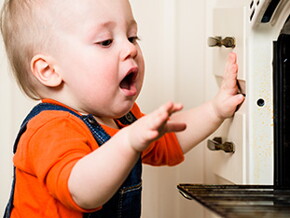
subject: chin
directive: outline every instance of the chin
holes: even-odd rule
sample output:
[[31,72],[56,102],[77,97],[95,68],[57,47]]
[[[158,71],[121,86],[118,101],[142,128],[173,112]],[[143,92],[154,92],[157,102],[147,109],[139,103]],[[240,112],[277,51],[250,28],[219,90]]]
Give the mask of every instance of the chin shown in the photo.
[[[126,104],[122,105],[121,110],[119,109],[119,112],[118,110],[115,117],[118,118],[125,116],[132,108],[135,102],[135,101],[129,103],[128,101]],[[120,108],[120,106],[118,107]]]

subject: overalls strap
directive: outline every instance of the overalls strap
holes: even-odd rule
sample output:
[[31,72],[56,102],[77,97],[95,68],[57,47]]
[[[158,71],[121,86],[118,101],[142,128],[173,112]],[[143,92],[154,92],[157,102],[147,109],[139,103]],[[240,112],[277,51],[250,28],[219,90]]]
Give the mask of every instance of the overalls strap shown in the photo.
[[[102,209],[93,213],[87,213],[82,217],[101,218],[139,218],[141,214],[141,194],[142,184],[141,180],[142,168],[141,158],[140,158],[130,173],[128,177],[120,188],[114,196],[104,205]],[[58,105],[47,103],[40,103],[32,109],[32,110],[24,120],[21,127],[14,144],[13,152],[16,152],[18,143],[22,135],[26,130],[27,124],[31,119],[43,111],[49,110],[53,110],[66,111],[74,115],[79,118],[87,125],[98,144],[100,146],[104,143],[110,139],[110,137],[99,124],[92,115],[86,115],[82,116],[71,110],[65,107]],[[10,198],[5,210],[4,218],[10,218],[11,212],[13,208],[14,190],[16,181],[15,168],[14,166],[14,176],[11,189]],[[126,125],[133,123],[136,119],[134,115],[130,112],[118,120],[123,124]]]

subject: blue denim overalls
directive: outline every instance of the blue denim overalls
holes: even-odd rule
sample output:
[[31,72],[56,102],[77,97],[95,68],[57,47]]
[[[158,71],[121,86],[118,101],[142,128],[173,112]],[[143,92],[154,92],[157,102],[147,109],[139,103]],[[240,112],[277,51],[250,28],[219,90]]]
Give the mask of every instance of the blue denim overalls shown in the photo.
[[[104,204],[102,209],[93,213],[88,213],[83,215],[84,218],[140,218],[141,214],[141,195],[142,185],[141,178],[142,168],[141,157],[138,161],[123,184],[114,196],[105,204]],[[57,110],[66,111],[80,118],[89,128],[94,137],[99,145],[100,146],[108,140],[110,139],[110,137],[97,122],[92,115],[81,116],[69,109],[61,106],[48,103],[41,103],[32,109],[32,110],[25,119],[22,124],[14,145],[14,149],[13,152],[16,153],[17,145],[21,136],[26,130],[26,126],[30,119],[37,115],[42,111],[47,110]],[[14,188],[16,179],[15,174],[15,166],[14,169],[14,177],[9,201],[5,211],[4,218],[9,218],[13,207]],[[128,114],[118,120],[123,124],[128,125],[132,123],[136,120],[135,116],[130,112]]]

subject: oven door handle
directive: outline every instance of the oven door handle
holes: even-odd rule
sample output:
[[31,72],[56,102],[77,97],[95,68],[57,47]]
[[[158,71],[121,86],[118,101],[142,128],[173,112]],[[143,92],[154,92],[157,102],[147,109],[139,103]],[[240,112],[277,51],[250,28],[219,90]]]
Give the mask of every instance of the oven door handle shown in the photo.
[[222,150],[227,153],[233,153],[235,152],[235,148],[234,143],[225,141],[227,142],[222,143],[222,138],[220,137],[214,137],[213,140],[210,140],[210,138],[207,142],[207,146],[210,150],[215,151]]

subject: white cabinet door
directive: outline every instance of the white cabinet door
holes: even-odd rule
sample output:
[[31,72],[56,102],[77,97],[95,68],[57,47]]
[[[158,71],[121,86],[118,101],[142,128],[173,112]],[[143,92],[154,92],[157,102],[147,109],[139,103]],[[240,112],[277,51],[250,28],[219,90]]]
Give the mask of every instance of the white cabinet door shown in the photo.
[[[245,19],[245,7],[241,7],[237,8],[215,8],[213,11],[213,17],[212,24],[213,28],[211,37],[215,37],[219,36],[223,39],[226,37],[234,37],[236,42],[236,48],[214,47],[208,48],[211,59],[208,64],[212,66],[211,71],[208,76],[207,87],[207,93],[208,97],[212,97],[217,91],[220,85],[224,71],[226,60],[229,53],[233,50],[238,56],[238,63],[239,67],[238,80],[242,92],[246,95],[245,50]],[[245,159],[246,140],[245,136],[246,130],[246,106],[247,102],[245,101],[235,114],[233,118],[226,120],[223,124],[210,138],[211,140],[215,137],[222,137],[223,142],[230,142],[234,143],[235,153],[227,153],[223,151],[213,151],[206,148],[206,157],[205,161],[207,166],[207,171],[216,177],[214,181],[225,181],[233,183],[245,183],[246,168]]]

